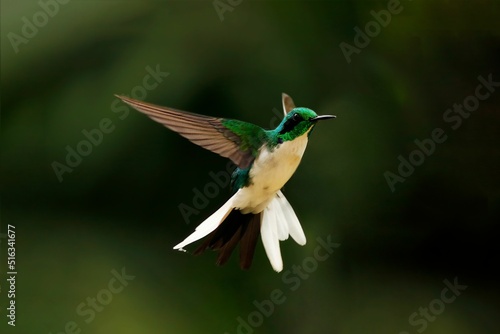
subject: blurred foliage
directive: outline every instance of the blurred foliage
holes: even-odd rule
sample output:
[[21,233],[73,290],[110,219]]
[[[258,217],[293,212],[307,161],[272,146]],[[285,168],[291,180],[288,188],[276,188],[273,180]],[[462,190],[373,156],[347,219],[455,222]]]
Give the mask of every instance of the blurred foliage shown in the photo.
[[[469,287],[425,328],[425,333],[490,333],[499,328],[496,264],[500,196],[499,91],[494,92],[454,131],[442,118],[446,110],[475,92],[479,75],[500,81],[500,3],[496,1],[402,1],[402,11],[347,63],[339,44],[353,44],[355,26],[363,29],[377,11],[387,9],[388,1],[241,1],[220,19],[212,1],[72,1],[59,5],[57,12],[26,42],[13,47],[9,33],[21,35],[24,23],[42,10],[38,1],[1,0],[1,144],[2,233],[10,223],[17,228],[17,326],[6,330],[27,333],[61,333],[69,321],[75,321],[83,333],[237,333],[238,316],[245,320],[274,289],[282,290],[286,299],[253,331],[262,333],[415,333],[424,326],[409,323],[409,317],[441,296],[445,278]],[[314,254],[318,236],[342,245],[293,291],[282,274],[273,273],[260,243],[251,271],[240,271],[235,260],[218,269],[211,252],[197,258],[171,249],[226,200],[229,191],[224,190],[186,224],[177,206],[182,203],[192,205],[194,188],[201,190],[211,179],[208,172],[224,170],[227,161],[192,144],[132,110],[118,112],[113,94],[137,94],[150,67],[170,73],[141,99],[197,113],[241,119],[267,127],[277,123],[272,109],[281,110],[280,92],[288,92],[298,105],[312,108],[320,114],[337,114],[337,119],[316,128],[300,168],[284,189],[303,225],[309,241],[305,248],[288,241],[281,243],[286,271]],[[399,154],[407,158],[416,147],[413,140],[429,138],[434,128],[443,128],[448,138],[392,193],[383,175],[387,171],[397,172]],[[85,137],[81,131],[95,129],[107,117],[114,127],[60,183],[53,169],[54,161],[66,164],[67,146],[74,149]],[[89,324],[76,310],[78,305],[107,288],[113,271],[123,268],[135,277]],[[1,306],[8,305],[2,276]],[[5,272],[5,243],[2,243],[2,272]]]

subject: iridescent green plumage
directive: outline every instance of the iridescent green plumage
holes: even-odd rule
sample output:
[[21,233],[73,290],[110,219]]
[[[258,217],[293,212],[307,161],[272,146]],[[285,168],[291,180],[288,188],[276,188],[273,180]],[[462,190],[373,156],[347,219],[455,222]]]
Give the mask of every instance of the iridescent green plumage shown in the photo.
[[256,125],[249,123],[232,119],[221,119],[221,124],[239,137],[239,144],[240,150],[251,153],[254,158],[257,156],[258,152],[262,145],[269,141],[269,137],[268,132]]

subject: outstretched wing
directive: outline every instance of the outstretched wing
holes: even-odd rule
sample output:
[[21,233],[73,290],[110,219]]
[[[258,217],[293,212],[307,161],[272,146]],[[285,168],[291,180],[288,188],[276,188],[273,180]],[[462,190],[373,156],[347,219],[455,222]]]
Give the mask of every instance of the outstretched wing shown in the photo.
[[249,123],[228,119],[211,117],[182,111],[170,108],[163,107],[129,98],[129,97],[116,95],[119,99],[158,122],[198,145],[231,160],[241,169],[248,168],[256,157],[258,150],[264,143],[267,135],[265,130],[255,125]]

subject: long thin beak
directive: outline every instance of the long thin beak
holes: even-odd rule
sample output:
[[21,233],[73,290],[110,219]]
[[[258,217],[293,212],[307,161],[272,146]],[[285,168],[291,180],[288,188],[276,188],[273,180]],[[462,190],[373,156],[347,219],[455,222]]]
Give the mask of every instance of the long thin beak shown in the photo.
[[317,121],[330,119],[335,118],[337,117],[334,115],[321,115],[319,116],[318,116],[314,118],[313,118],[309,120],[315,122]]

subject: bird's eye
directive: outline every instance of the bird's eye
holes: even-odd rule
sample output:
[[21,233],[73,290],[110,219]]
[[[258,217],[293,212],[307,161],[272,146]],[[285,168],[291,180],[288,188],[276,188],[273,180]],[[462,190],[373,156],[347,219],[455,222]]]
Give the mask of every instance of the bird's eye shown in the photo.
[[295,113],[292,118],[293,118],[294,121],[299,121],[301,118],[300,114],[296,113]]

